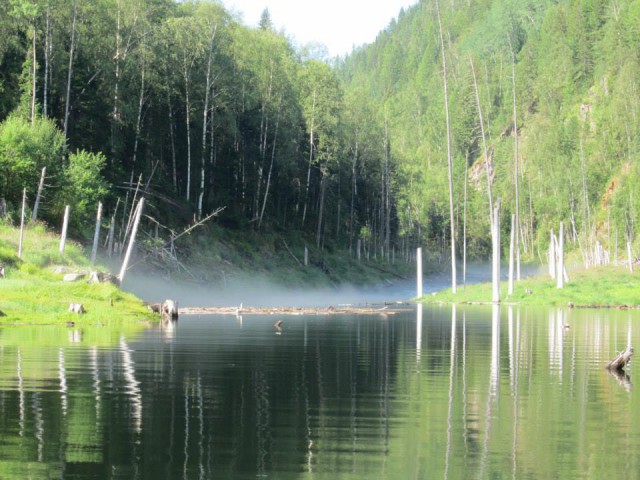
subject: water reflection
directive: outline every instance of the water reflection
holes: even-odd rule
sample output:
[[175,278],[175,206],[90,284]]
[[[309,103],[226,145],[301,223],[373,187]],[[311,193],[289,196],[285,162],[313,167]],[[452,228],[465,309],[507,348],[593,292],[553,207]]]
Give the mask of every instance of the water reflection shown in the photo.
[[235,317],[184,318],[167,342],[166,328],[155,328],[139,333],[85,329],[80,343],[70,343],[68,330],[7,329],[0,331],[0,478],[21,478],[16,466],[29,470],[31,478],[230,478],[467,478],[634,477],[640,461],[640,411],[629,376],[611,377],[602,367],[618,351],[639,341],[634,325],[638,312],[523,310],[505,305],[479,308],[424,307],[395,317],[300,317],[286,320],[286,334],[274,335],[274,318],[245,317],[241,325]]

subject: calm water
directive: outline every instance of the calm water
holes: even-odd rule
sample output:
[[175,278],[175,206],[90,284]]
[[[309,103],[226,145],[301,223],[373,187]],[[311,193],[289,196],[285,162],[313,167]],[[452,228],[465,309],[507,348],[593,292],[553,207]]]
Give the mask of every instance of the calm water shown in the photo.
[[602,366],[629,342],[639,345],[638,312],[574,311],[431,307],[392,316],[285,317],[282,335],[275,335],[274,317],[182,317],[174,331],[151,328],[120,332],[98,327],[81,331],[54,327],[0,329],[0,478],[241,478],[327,478],[389,478],[393,479],[460,478],[636,478],[640,471],[640,407],[632,370],[629,378],[614,378]]

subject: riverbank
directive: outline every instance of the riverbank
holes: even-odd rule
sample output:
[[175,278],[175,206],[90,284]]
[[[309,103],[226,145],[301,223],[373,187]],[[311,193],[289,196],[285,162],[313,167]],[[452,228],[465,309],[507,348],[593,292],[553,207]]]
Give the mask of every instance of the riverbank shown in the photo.
[[[93,269],[80,244],[67,240],[63,255],[59,251],[59,236],[50,232],[40,223],[25,229],[22,258],[18,258],[19,229],[0,224],[0,261],[5,267],[5,277],[0,279],[0,325],[112,325],[145,322],[152,318],[141,300],[110,283],[88,284],[84,278],[73,282],[65,282],[63,273],[55,273],[54,266],[64,266],[78,272],[88,272]],[[71,303],[81,303],[86,311],[83,315],[67,311]]]
[[[569,273],[569,280],[563,289],[558,289],[555,280],[548,275],[540,275],[524,278],[515,284],[513,295],[507,295],[508,285],[506,281],[501,282],[501,300],[503,304],[559,306],[569,306],[591,308],[640,308],[640,272],[631,273],[625,266],[608,266],[595,268],[575,270]],[[488,282],[464,287],[459,286],[455,295],[448,289],[424,296],[419,300],[423,303],[491,303],[492,293],[492,284]]]

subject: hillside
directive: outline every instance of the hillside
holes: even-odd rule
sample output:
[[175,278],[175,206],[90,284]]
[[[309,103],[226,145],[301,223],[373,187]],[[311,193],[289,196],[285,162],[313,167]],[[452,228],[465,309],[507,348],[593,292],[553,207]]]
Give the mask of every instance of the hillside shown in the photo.
[[[489,247],[489,217],[485,157],[488,161],[493,201],[501,200],[503,246],[508,243],[510,218],[516,207],[514,172],[518,172],[520,230],[524,254],[532,258],[544,257],[550,231],[564,221],[568,239],[587,261],[598,240],[613,254],[617,245],[634,238],[638,207],[638,176],[640,84],[639,37],[640,1],[571,0],[549,1],[494,0],[462,2],[440,2],[447,73],[454,171],[453,176],[458,242],[461,246],[465,182],[468,186],[467,231],[470,255],[486,257]],[[361,49],[340,63],[338,70],[348,95],[369,100],[388,124],[400,234],[420,232],[438,250],[449,244],[446,140],[442,59],[435,0],[423,1],[403,13],[370,45]],[[485,133],[487,157],[485,153],[481,126]]]
[[277,243],[282,258],[292,259],[278,238],[295,238],[296,257],[306,243],[321,260],[336,251],[378,259],[410,258],[414,248],[423,245],[438,262],[449,255],[452,234],[457,255],[486,260],[489,249],[489,203],[501,205],[502,249],[508,246],[511,215],[515,213],[523,259],[543,261],[551,229],[564,222],[568,247],[577,250],[587,264],[600,244],[614,257],[629,239],[636,251],[635,231],[638,203],[640,108],[640,0],[476,0],[444,2],[425,0],[399,14],[373,44],[359,48],[345,59],[329,60],[302,46],[296,49],[265,13],[258,28],[249,28],[214,1],[136,0],[129,2],[66,0],[43,2],[13,1],[0,3],[0,132],[0,218],[16,225],[24,192],[31,217],[40,183],[44,186],[36,217],[57,229],[67,205],[71,206],[70,232],[77,239],[91,239],[98,201],[103,202],[102,233],[121,244],[127,237],[136,199],[146,198],[140,234],[153,239],[158,231],[163,239],[224,206],[216,224],[227,233],[204,230],[203,246],[229,236],[248,237],[259,247]]

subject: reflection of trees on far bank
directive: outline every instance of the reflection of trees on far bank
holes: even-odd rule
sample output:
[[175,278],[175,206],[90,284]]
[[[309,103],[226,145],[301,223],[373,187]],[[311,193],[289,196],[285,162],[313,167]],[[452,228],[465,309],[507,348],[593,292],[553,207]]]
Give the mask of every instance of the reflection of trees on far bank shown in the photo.
[[[78,342],[65,331],[57,341],[29,343],[26,329],[19,340],[0,335],[0,434],[8,441],[0,462],[0,477],[12,475],[17,461],[32,464],[47,475],[100,474],[114,470],[123,475],[157,474],[159,479],[219,475],[270,475],[280,467],[317,475],[346,473],[411,479],[424,473],[445,478],[458,478],[472,472],[481,479],[509,472],[514,479],[531,474],[540,477],[567,471],[605,473],[600,448],[632,453],[629,433],[640,427],[638,401],[629,396],[632,381],[628,374],[610,376],[603,367],[609,359],[635,341],[631,323],[637,313],[564,310],[533,310],[497,305],[486,308],[420,306],[412,316],[307,318],[287,322],[285,335],[274,335],[273,321],[246,317],[241,324],[232,318],[180,327],[169,335],[158,327],[138,336],[118,334],[111,346],[91,344],[92,332],[86,330]],[[625,466],[617,465],[612,472],[625,476]]]

